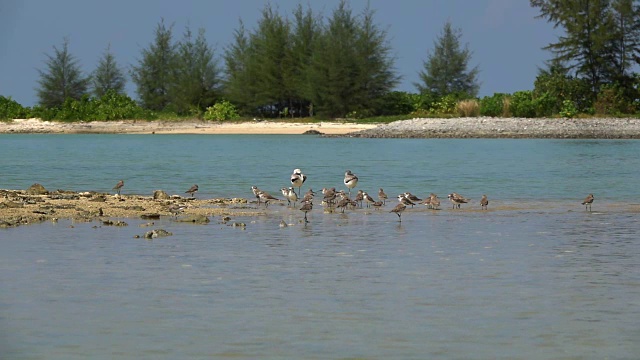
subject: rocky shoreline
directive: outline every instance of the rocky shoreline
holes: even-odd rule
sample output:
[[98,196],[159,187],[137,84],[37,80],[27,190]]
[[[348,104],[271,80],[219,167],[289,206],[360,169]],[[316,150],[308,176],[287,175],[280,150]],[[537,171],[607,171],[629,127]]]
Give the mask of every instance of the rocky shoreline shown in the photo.
[[350,133],[346,135],[350,137],[373,138],[547,138],[570,139],[640,139],[640,119],[630,118],[596,118],[574,119],[550,118],[503,118],[481,117],[443,119],[439,118],[424,118],[398,121],[373,128]]
[[465,118],[420,118],[398,121],[386,124],[361,124],[349,122],[300,123],[271,121],[235,122],[179,121],[138,121],[132,120],[114,121],[66,122],[44,121],[36,119],[21,119],[0,123],[0,133],[14,133],[78,134],[82,133],[101,134],[314,134],[326,136],[340,136],[370,138],[547,138],[570,139],[640,139],[640,119],[632,118],[585,118],[575,119],[553,118],[514,118],[469,117]]
[[34,184],[26,190],[0,190],[0,228],[7,228],[16,226],[69,219],[75,222],[83,222],[100,221],[103,225],[126,226],[125,222],[117,219],[130,218],[146,219],[151,221],[165,217],[172,218],[176,221],[201,224],[210,222],[212,217],[220,217],[220,221],[226,223],[236,216],[255,216],[264,214],[263,210],[250,206],[246,198],[229,198],[199,199],[166,194],[163,190],[158,190],[151,196],[109,194],[94,192],[78,192],[67,190],[47,191],[41,184]]

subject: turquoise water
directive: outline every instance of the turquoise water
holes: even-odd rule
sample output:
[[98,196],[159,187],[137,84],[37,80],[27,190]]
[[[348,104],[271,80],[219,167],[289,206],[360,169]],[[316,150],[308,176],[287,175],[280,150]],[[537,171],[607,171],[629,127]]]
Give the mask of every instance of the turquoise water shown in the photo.
[[[323,138],[299,136],[105,135],[0,135],[0,188],[21,189],[37,182],[50,189],[110,191],[120,178],[126,181],[122,192],[149,195],[156,189],[180,194],[195,182],[201,187],[197,197],[251,197],[251,184],[278,195],[295,167],[309,176],[303,188],[342,187],[343,172],[348,168],[360,177],[358,188],[375,193],[380,186],[391,196],[406,191],[422,196],[435,191],[443,201],[443,210],[407,209],[400,224],[389,209],[324,213],[318,203],[304,225],[299,210],[273,204],[263,216],[232,219],[247,224],[245,231],[214,220],[208,225],[188,226],[164,217],[153,226],[171,231],[174,236],[148,241],[133,238],[146,230],[138,219],[127,219],[128,227],[103,227],[98,223],[51,223],[0,230],[0,349],[3,359],[198,359],[202,358],[347,359],[636,359],[640,351],[640,259],[638,190],[640,141],[598,140],[435,140]],[[475,200],[460,211],[450,209],[445,194],[456,191]],[[579,203],[590,191],[596,197],[591,214]],[[489,211],[479,211],[477,201],[484,192],[490,197]],[[282,219],[291,225],[282,229],[278,225]]]

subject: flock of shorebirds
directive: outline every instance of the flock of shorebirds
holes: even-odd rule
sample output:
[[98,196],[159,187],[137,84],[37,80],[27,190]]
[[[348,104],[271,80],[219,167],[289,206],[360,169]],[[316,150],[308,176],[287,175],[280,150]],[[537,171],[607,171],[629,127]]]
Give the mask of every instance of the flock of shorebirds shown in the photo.
[[[333,188],[322,188],[322,205],[332,208],[340,209],[342,213],[348,208],[363,207],[364,202],[368,208],[379,209],[385,205],[388,198],[382,187],[378,189],[377,200],[365,191],[359,189],[352,200],[350,191],[357,186],[359,179],[351,170],[346,170],[343,182],[348,191],[341,190],[337,191]],[[282,187],[281,193],[288,202],[288,206],[295,207],[299,199],[301,203],[300,211],[304,212],[304,222],[308,222],[307,213],[313,209],[313,201],[316,194],[310,187],[303,196],[301,192],[302,185],[306,182],[307,176],[299,170],[295,168],[290,178],[291,187]],[[397,195],[398,204],[389,212],[397,214],[400,223],[402,219],[402,214],[409,206],[413,207],[417,204],[425,205],[430,209],[439,210],[441,203],[437,194],[432,193],[423,200],[409,192]],[[271,201],[280,201],[281,199],[275,197],[254,185],[251,189],[257,200],[258,206],[263,203],[266,209]],[[471,200],[455,192],[446,195],[455,210]],[[581,204],[585,206],[585,210],[591,211],[591,206],[594,200],[593,194],[589,194]],[[487,210],[489,202],[487,195],[482,195],[480,205],[482,210]],[[194,197],[199,185],[195,184],[185,192]],[[113,189],[119,194],[121,189],[124,185],[124,181],[120,180]],[[173,214],[184,210],[178,206],[174,209],[169,209]],[[298,192],[293,189],[298,187]]]

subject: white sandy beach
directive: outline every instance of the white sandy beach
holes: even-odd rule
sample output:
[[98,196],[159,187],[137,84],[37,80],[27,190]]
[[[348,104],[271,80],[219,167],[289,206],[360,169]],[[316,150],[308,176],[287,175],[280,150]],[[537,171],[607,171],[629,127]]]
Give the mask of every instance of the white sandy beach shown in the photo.
[[108,133],[131,134],[260,134],[301,134],[310,130],[315,130],[324,134],[337,135],[343,135],[351,132],[375,128],[377,124],[359,124],[343,122],[302,123],[269,121],[234,122],[184,121],[144,121],[138,120],[110,121],[72,122],[43,121],[38,119],[17,119],[9,122],[0,122],[0,133]]

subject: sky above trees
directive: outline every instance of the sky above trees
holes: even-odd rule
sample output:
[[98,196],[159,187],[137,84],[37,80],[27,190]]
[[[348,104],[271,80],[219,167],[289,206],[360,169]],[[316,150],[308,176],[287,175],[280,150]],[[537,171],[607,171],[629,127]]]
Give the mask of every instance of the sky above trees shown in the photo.
[[[97,1],[63,0],[52,2],[44,0],[4,0],[0,10],[0,95],[9,96],[25,106],[33,106],[37,101],[38,69],[45,69],[46,54],[51,54],[54,46],[61,46],[65,37],[69,38],[69,49],[87,74],[94,70],[109,45],[118,64],[128,69],[141,58],[143,49],[153,40],[155,27],[163,17],[168,24],[174,24],[174,35],[179,38],[187,25],[194,29],[204,28],[207,41],[214,48],[215,56],[222,58],[225,47],[231,44],[240,19],[248,29],[254,29],[265,5],[269,3],[281,13],[288,16],[300,2],[306,7],[307,2],[298,0],[189,1],[151,0],[130,1],[116,0],[107,2]],[[418,92],[413,84],[419,80],[419,73],[446,21],[462,31],[461,43],[468,45],[472,53],[470,65],[479,67],[480,96],[531,89],[538,70],[552,56],[541,48],[556,40],[554,29],[546,21],[535,18],[539,11],[530,7],[528,1],[496,0],[405,0],[393,2],[382,0],[369,0],[370,7],[375,10],[374,21],[382,28],[387,30],[397,72],[402,77],[396,90]],[[340,0],[310,3],[314,11],[328,17]],[[352,0],[348,2],[356,15],[367,6],[367,0]],[[128,95],[135,97],[135,87],[129,78],[126,87]]]

